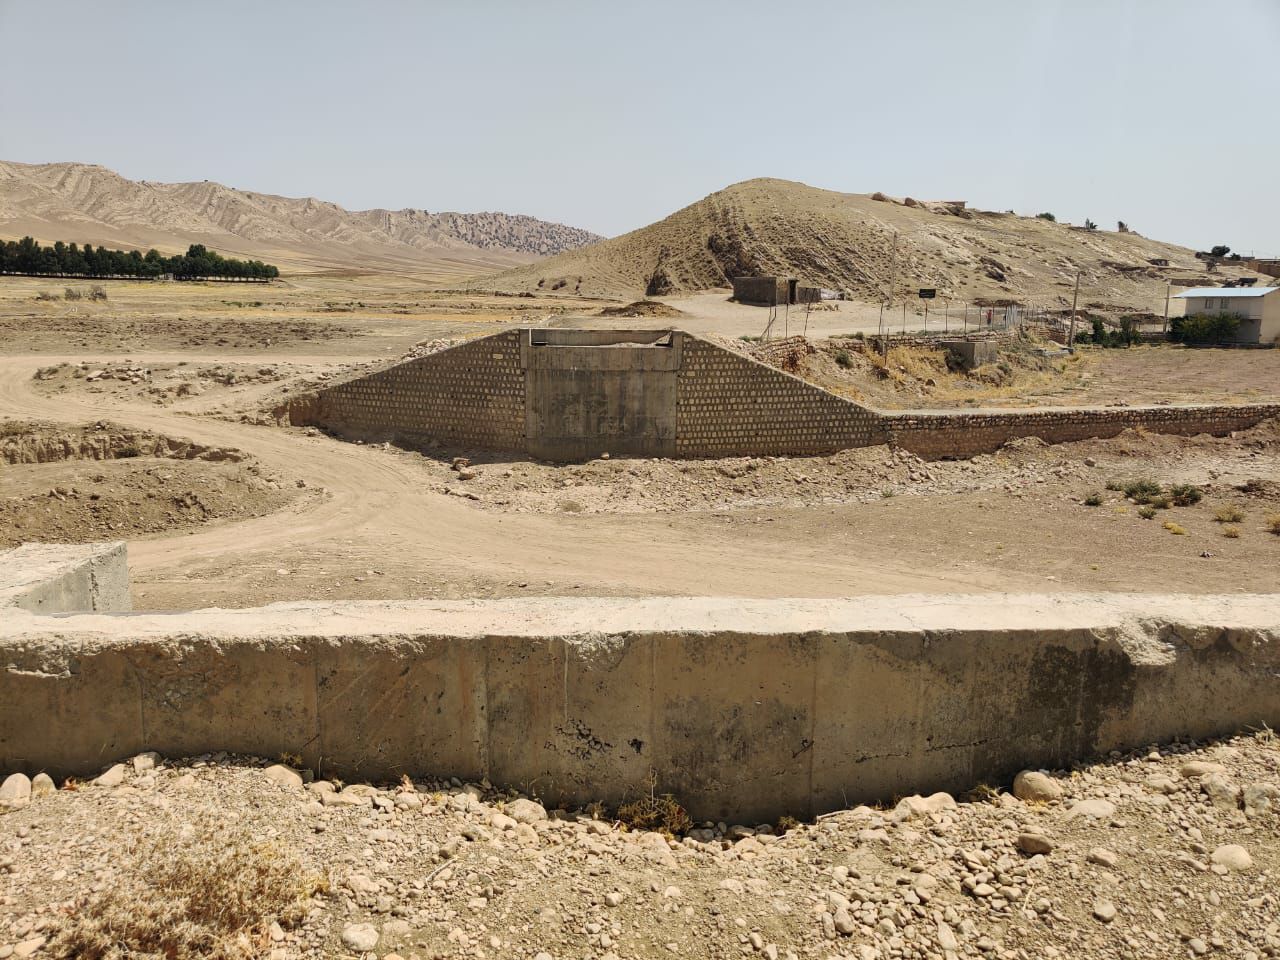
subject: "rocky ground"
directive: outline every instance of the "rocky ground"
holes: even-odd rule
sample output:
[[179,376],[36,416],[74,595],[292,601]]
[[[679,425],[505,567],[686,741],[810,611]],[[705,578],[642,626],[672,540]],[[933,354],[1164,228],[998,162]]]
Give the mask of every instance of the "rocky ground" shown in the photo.
[[[1023,772],[1011,784],[981,785],[960,803],[947,794],[907,797],[895,805],[840,810],[807,823],[691,824],[677,835],[630,828],[601,807],[586,811],[547,810],[534,799],[480,784],[428,779],[376,787],[320,780],[278,764],[221,754],[171,761],[147,753],[86,783],[11,775],[0,789],[0,834],[0,959],[83,955],[122,890],[134,898],[110,936],[128,957],[131,937],[150,936],[137,917],[202,910],[200,898],[183,901],[184,862],[222,864],[216,834],[246,838],[235,863],[239,882],[266,882],[282,862],[291,868],[290,903],[263,894],[271,908],[224,936],[238,948],[192,948],[191,955],[420,957],[621,958],[687,957],[880,958],[1261,957],[1280,957],[1280,745],[1266,729],[1220,742],[1171,744],[1103,758],[1069,771]],[[175,886],[146,885],[140,842],[166,836],[165,862]]]
[[73,313],[62,315],[36,313],[23,316],[0,316],[0,335],[8,352],[44,352],[52,345],[61,350],[73,349],[100,352],[121,352],[155,348],[253,350],[348,338],[358,333],[356,329],[332,323],[302,319],[268,320],[202,316],[185,320],[181,317],[122,316]]
[[41,368],[35,378],[41,393],[60,394],[82,391],[86,394],[112,400],[141,400],[168,406],[182,399],[215,393],[225,388],[249,384],[273,384],[299,375],[298,368],[287,364],[221,363],[186,362],[141,364],[126,359],[97,364],[87,361],[76,364],[64,363]]
[[[995,453],[961,461],[926,462],[908,452],[886,446],[858,448],[823,457],[743,457],[709,460],[619,459],[602,458],[576,465],[561,465],[475,452],[463,457],[447,450],[400,454],[417,462],[440,491],[473,501],[485,509],[514,513],[628,513],[748,510],[768,507],[871,502],[899,496],[922,497],[993,491],[1018,496],[1053,495],[1076,504],[1114,482],[1150,476],[1166,483],[1201,484],[1207,503],[1239,500],[1246,485],[1253,493],[1255,513],[1280,509],[1280,492],[1268,481],[1280,474],[1280,422],[1271,421],[1229,437],[1180,437],[1129,430],[1115,438],[1049,445],[1035,438],[1012,441]],[[1125,498],[1110,497],[1120,507]]]

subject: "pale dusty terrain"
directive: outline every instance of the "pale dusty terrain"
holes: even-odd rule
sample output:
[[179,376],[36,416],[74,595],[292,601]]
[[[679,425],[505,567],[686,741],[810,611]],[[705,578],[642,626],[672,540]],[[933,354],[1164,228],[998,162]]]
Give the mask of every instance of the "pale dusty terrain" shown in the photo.
[[[957,209],[941,203],[905,204],[905,199],[841,193],[777,179],[757,179],[734,184],[639,230],[473,282],[476,289],[637,297],[640,293],[683,295],[725,286],[738,276],[775,275],[798,277],[802,283],[850,292],[855,300],[870,303],[915,299],[919,287],[936,288],[939,297],[960,301],[1015,300],[1060,309],[1070,306],[1077,272],[1081,273],[1080,307],[1107,313],[1162,312],[1167,285],[1214,285],[1231,277],[1254,274],[1226,261],[1212,274],[1192,250],[1116,229],[1113,223],[1095,231],[1006,212]],[[1168,260],[1168,267],[1152,265],[1152,259]]]
[[[448,293],[412,276],[302,276],[265,287],[109,282],[106,303],[35,301],[49,281],[0,277],[0,520],[4,541],[128,539],[135,608],[244,607],[278,600],[607,595],[793,597],[1004,591],[1275,592],[1280,545],[1268,518],[1280,510],[1280,436],[1274,421],[1226,439],[1124,436],[1052,447],[1026,440],[967,462],[926,463],[880,446],[821,458],[737,458],[694,462],[612,459],[562,467],[464,449],[416,451],[341,442],[310,429],[277,427],[267,412],[290,392],[353,368],[516,325],[691,325],[707,335],[737,337],[749,308],[686,297],[676,318],[599,318],[601,300]],[[672,837],[622,826],[613,810],[546,812],[499,785],[420,781],[400,785],[308,787],[250,757],[145,758],[110,774],[105,785],[71,785],[0,815],[0,958],[73,956],[101,897],[117,892],[134,920],[178,897],[143,874],[148,839],[198,879],[221,841],[285,867],[297,909],[277,915],[265,898],[238,956],[515,957],[532,960],[692,957],[837,958],[1260,957],[1280,955],[1276,879],[1280,754],[1265,731],[1219,744],[1167,745],[1051,773],[1061,799],[1014,799],[1009,784],[975,785],[974,796],[842,811],[808,824],[692,824]],[[835,340],[803,353],[807,375],[883,405],[1148,401],[1277,397],[1276,351],[1095,350],[1072,362],[1020,360],[1001,387],[941,372],[928,352],[891,353],[886,375],[834,364]],[[1199,486],[1204,500],[1144,517],[1116,486],[1141,477]],[[830,333],[849,333],[843,312],[821,312]],[[467,480],[451,465],[457,455],[472,459]]]
[[[600,304],[435,293],[404,279],[310,278],[261,288],[113,283],[106,304],[36,303],[40,281],[9,277],[0,283],[0,319],[11,327],[0,365],[0,418],[90,424],[101,419],[242,452],[285,489],[307,488],[274,513],[233,521],[224,516],[160,531],[139,529],[129,548],[137,604],[142,607],[242,606],[289,599],[503,596],[527,594],[825,596],[911,591],[1096,590],[1270,591],[1280,539],[1265,532],[1266,516],[1280,509],[1274,439],[1263,431],[1256,441],[1126,440],[1009,452],[979,463],[913,465],[880,448],[814,459],[684,464],[621,460],[558,468],[470,451],[434,451],[432,456],[345,443],[301,430],[272,427],[262,413],[288,389],[356,363],[387,362],[427,339],[485,334],[509,325],[579,323]],[[1197,399],[1201,383],[1228,394],[1258,385],[1274,352],[1143,350],[1089,354],[1090,399],[1130,390],[1145,356],[1181,371],[1163,386],[1162,399]],[[1082,506],[1082,499],[1112,480],[1150,475],[1167,483],[1187,479],[1207,485],[1203,504],[1171,511],[1187,533],[1175,536],[1114,496],[1102,509]],[[1248,509],[1239,539],[1226,539],[1212,513],[1239,499]],[[74,318],[108,334],[94,347],[68,341],[60,329]],[[481,469],[478,479],[459,483],[447,466],[453,455],[472,456]],[[258,336],[220,344],[203,332],[234,321]],[[58,486],[25,467],[14,488],[32,493]],[[1064,399],[1077,398],[1082,376],[1063,377]],[[940,380],[919,402],[936,406],[948,383]],[[1265,481],[1246,497],[1234,488],[1250,480]],[[308,339],[280,331],[305,322]]]

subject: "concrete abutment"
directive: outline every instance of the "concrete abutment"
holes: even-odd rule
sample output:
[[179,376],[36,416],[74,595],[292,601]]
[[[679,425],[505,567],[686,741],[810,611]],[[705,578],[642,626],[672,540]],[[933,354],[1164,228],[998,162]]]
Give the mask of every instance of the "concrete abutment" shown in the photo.
[[1061,767],[1083,758],[1179,737],[1207,737],[1280,720],[1280,596],[920,595],[853,599],[600,598],[283,604],[248,610],[137,614],[94,613],[48,616],[12,608],[0,620],[0,770],[83,776],[144,749],[184,757],[221,750],[272,757],[294,753],[323,774],[353,780],[445,775],[517,786],[558,804],[616,803],[656,789],[675,793],[697,819],[770,820],[780,815],[807,816],[859,802],[1005,780],[1021,767]]

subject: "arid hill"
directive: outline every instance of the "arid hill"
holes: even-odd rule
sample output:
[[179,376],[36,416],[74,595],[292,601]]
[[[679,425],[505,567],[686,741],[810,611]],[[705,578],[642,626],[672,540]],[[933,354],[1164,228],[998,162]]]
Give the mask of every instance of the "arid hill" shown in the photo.
[[[1224,262],[1213,275],[1190,249],[1112,230],[1091,230],[1032,217],[969,209],[960,204],[840,193],[775,179],[758,179],[732,185],[647,227],[478,282],[487,289],[572,293],[626,297],[688,292],[724,286],[737,275],[782,274],[833,289],[850,291],[857,299],[876,302],[889,290],[897,234],[896,292],[899,296],[922,287],[937,287],[939,297],[1037,300],[1046,305],[1070,301],[1077,271],[1082,271],[1082,301],[1149,310],[1165,298],[1166,280],[1211,283],[1246,272]],[[1151,260],[1168,260],[1168,267],[1154,265]]]
[[0,162],[0,237],[8,239],[29,235],[44,241],[88,242],[111,247],[176,251],[201,242],[224,254],[256,257],[294,269],[344,268],[409,271],[458,277],[472,276],[569,250],[600,239],[586,231],[525,216],[496,213],[433,213],[414,209],[349,211],[335,204],[311,198],[290,198],[236,189],[211,181],[171,184],[129,180],[101,166],[75,163],[31,164]]

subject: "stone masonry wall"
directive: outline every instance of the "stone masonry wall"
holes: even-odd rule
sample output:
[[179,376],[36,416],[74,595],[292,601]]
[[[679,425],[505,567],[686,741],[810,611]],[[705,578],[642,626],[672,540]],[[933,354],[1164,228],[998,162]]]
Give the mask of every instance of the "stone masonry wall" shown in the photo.
[[367,440],[438,441],[460,445],[506,450],[524,448],[525,403],[525,380],[521,362],[519,332],[513,330],[473,341],[322,390],[296,421],[315,423],[340,434]]
[[[842,398],[773,367],[684,332],[678,369],[667,374],[675,379],[674,453],[650,454],[691,458],[728,456],[819,455],[850,448],[890,442],[927,459],[970,457],[992,452],[1010,440],[1034,436],[1051,443],[1111,437],[1136,426],[1159,433],[1224,435],[1280,414],[1280,404],[903,412],[881,413]],[[511,330],[325,388],[315,395],[289,404],[292,423],[320,425],[342,436],[376,442],[385,440],[417,445],[431,440],[458,446],[528,452],[526,395],[529,381],[521,356],[521,331]]]
[[1200,405],[1133,408],[1068,408],[1053,410],[992,411],[955,413],[915,412],[885,414],[881,417],[888,441],[926,459],[965,458],[995,451],[1009,440],[1034,436],[1050,443],[1112,437],[1129,428],[1142,428],[1153,432],[1182,435],[1210,434],[1219,436],[1255,425],[1267,417],[1280,416],[1280,403],[1225,406]]
[[685,335],[678,391],[676,454],[681,457],[708,457],[742,455],[817,455],[842,449],[886,442],[878,414],[785,373],[693,336]]

